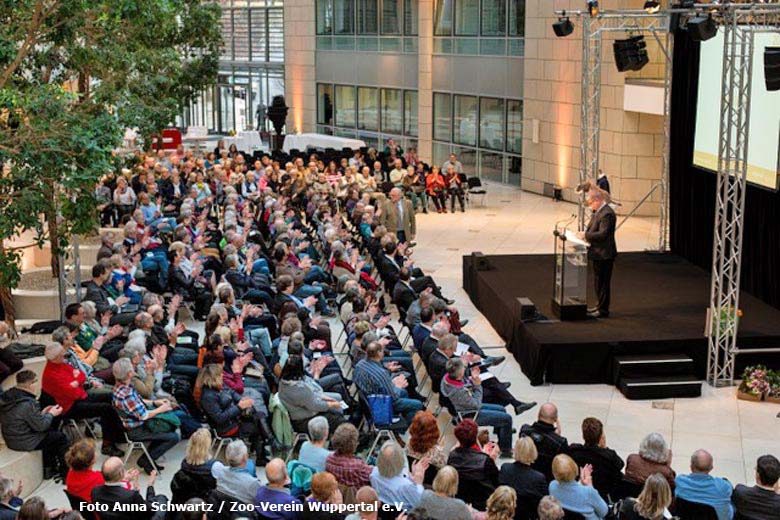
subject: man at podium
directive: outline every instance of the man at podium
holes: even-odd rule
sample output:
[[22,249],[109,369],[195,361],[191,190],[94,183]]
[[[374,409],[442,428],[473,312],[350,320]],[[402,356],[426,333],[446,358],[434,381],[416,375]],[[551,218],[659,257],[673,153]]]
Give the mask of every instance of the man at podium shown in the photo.
[[609,316],[610,294],[610,286],[614,260],[617,255],[615,239],[616,223],[616,216],[612,208],[608,205],[604,195],[600,190],[589,190],[587,194],[587,202],[593,213],[586,231],[577,233],[579,237],[590,243],[588,250],[588,258],[594,277],[594,285],[597,297],[597,307],[588,310],[588,316],[594,318],[605,318]]

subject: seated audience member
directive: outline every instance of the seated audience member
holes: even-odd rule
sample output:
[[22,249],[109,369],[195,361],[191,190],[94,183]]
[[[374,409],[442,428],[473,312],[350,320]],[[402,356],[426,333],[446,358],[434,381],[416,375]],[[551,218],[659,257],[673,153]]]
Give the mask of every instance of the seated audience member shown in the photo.
[[331,446],[335,452],[326,459],[326,471],[334,475],[341,486],[357,488],[370,484],[370,477],[374,467],[368,464],[362,459],[356,456],[359,435],[356,427],[350,423],[342,423],[335,431],[331,439]]
[[123,328],[119,325],[108,327],[111,315],[110,313],[103,314],[102,324],[97,324],[99,328],[95,328],[88,319],[88,309],[95,309],[95,304],[89,300],[83,303],[72,303],[67,306],[65,312],[66,321],[76,326],[78,332],[75,338],[76,345],[74,349],[81,360],[97,370],[103,369],[109,366],[107,362],[114,361],[121,346],[120,340],[112,341],[120,336]]
[[240,440],[236,440],[229,443],[225,451],[226,465],[219,461],[215,461],[212,466],[212,475],[216,480],[216,490],[240,501],[249,504],[253,503],[260,487],[260,481],[245,470],[248,460],[248,450],[246,444]]
[[498,479],[499,471],[495,463],[500,452],[498,446],[493,443],[487,443],[481,448],[477,445],[478,425],[473,420],[465,419],[455,427],[454,434],[459,443],[450,453],[446,464],[455,468],[459,475],[459,483],[457,497],[478,510],[484,510],[488,498],[498,485]]
[[[107,283],[112,276],[112,272],[105,261],[101,261],[92,266],[92,280],[87,283],[84,299],[94,302],[97,309],[98,315],[102,317],[106,312],[110,312],[116,320],[126,304],[131,300],[123,294],[114,299],[108,290]],[[135,317],[131,314],[121,321],[124,325]]]
[[660,474],[652,474],[645,481],[642,491],[636,499],[630,497],[623,500],[620,507],[619,514],[620,520],[661,520],[672,517],[668,509],[672,502],[672,494],[668,483],[664,476]]
[[470,378],[465,378],[466,366],[462,358],[452,358],[447,361],[446,369],[447,373],[441,383],[441,395],[451,403],[457,413],[472,416],[476,414],[476,423],[481,426],[493,426],[498,435],[499,447],[503,456],[507,457],[511,456],[512,419],[502,406],[483,402],[483,393],[480,375],[480,369],[477,365],[471,369]]
[[515,442],[513,452],[514,462],[504,463],[501,467],[498,479],[500,484],[512,487],[517,495],[518,502],[517,519],[523,519],[532,518],[540,501],[548,492],[548,484],[543,473],[533,469],[532,465],[538,457],[536,446],[530,437],[520,437]]
[[12,481],[9,479],[4,477],[0,477],[0,520],[15,520],[19,511],[19,507],[22,505],[23,501],[17,497],[17,493],[21,490],[21,485],[16,489],[14,489]]
[[84,388],[86,377],[82,371],[74,368],[65,362],[66,350],[58,343],[53,342],[46,345],[45,356],[47,360],[42,377],[42,390],[62,408],[62,419],[81,419],[99,417],[103,438],[102,454],[107,455],[123,456],[124,452],[115,445],[121,439],[122,425],[114,408],[105,398],[97,395],[88,395]]
[[10,344],[8,336],[10,328],[8,324],[4,321],[0,320],[0,382],[4,381],[8,376],[22,369],[24,365],[22,360],[10,349],[5,348]]
[[25,501],[18,510],[16,520],[48,520],[53,518],[62,519],[73,512],[67,512],[61,508],[52,509],[48,508],[42,498],[34,496]]
[[405,450],[410,468],[417,460],[428,459],[429,466],[425,473],[423,484],[427,486],[431,485],[439,469],[446,465],[447,457],[443,445],[445,438],[441,436],[436,417],[430,410],[423,410],[416,413],[408,432],[410,436]]
[[671,467],[672,455],[666,441],[662,435],[658,433],[651,433],[641,441],[638,454],[630,454],[626,460],[625,475],[626,479],[637,484],[643,485],[645,480],[651,475],[655,473],[660,473],[666,478],[672,490],[674,490],[676,474]]
[[515,491],[511,488],[507,486],[499,486],[490,496],[487,501],[485,520],[510,520],[514,518],[517,504],[517,499]]
[[358,506],[357,511],[348,515],[345,520],[378,520],[380,503],[376,491],[369,486],[363,486],[355,493],[355,502]]
[[592,475],[593,486],[605,500],[614,487],[622,478],[623,461],[615,451],[607,447],[602,421],[595,418],[590,417],[583,420],[582,429],[584,444],[571,444],[567,452],[575,461],[580,468],[590,463],[593,469]]
[[555,497],[546,494],[540,501],[537,509],[538,519],[541,520],[563,520],[565,516],[565,512]]
[[[118,411],[127,435],[130,440],[148,443],[147,451],[151,460],[144,454],[138,460],[138,465],[149,475],[154,468],[153,464],[162,469],[157,460],[166,452],[172,448],[179,442],[180,438],[176,430],[179,424],[172,424],[169,420],[160,418],[161,414],[173,411],[170,401],[163,399],[152,401],[142,399],[132,385],[132,380],[135,375],[131,361],[125,357],[115,362],[112,369],[116,382],[113,393],[113,404]],[[169,431],[159,431],[150,424],[152,420],[162,421]]]
[[457,492],[459,479],[457,471],[453,467],[444,465],[438,472],[433,481],[432,489],[424,490],[418,506],[425,509],[432,520],[473,520],[474,516],[468,505],[458,498],[454,498]]
[[317,416],[309,420],[308,425],[308,432],[310,440],[305,441],[299,450],[298,461],[306,465],[317,472],[325,471],[327,458],[334,452],[325,448],[328,439],[329,431],[329,425],[327,419],[321,416]]
[[[161,495],[156,495],[153,485],[156,477],[156,472],[151,472],[147,486],[145,499],[138,490],[137,473],[127,472],[121,459],[117,457],[110,457],[102,464],[102,472],[105,484],[94,487],[91,493],[92,503],[99,502],[108,506],[108,511],[100,510],[100,520],[125,520],[129,515],[123,507],[134,506],[138,507],[132,514],[134,519],[143,520],[147,519],[162,520],[165,516],[165,512],[155,508],[151,502],[162,504],[167,503],[167,498]],[[131,489],[126,489],[122,483],[126,480],[131,481]],[[123,504],[119,508],[115,508],[115,504]]]
[[756,485],[751,487],[741,484],[737,485],[732,494],[732,501],[739,517],[745,520],[780,520],[780,497],[777,493],[777,485],[780,478],[780,461],[772,455],[764,455],[757,458],[755,474]]
[[180,512],[180,520],[207,520],[207,514],[209,507],[203,499],[199,498],[192,498],[185,502],[188,508]]
[[179,470],[174,476],[171,485],[172,494],[171,501],[175,503],[182,503],[194,497],[198,497],[205,500],[211,491],[216,488],[216,481],[212,474],[212,467],[215,461],[211,453],[212,439],[210,431],[206,428],[200,428],[188,439],[186,451]]
[[[298,514],[293,510],[285,510],[284,507],[293,507],[301,502],[298,499],[292,496],[288,487],[289,479],[285,463],[282,459],[276,458],[269,461],[265,468],[265,472],[268,483],[258,489],[254,502],[256,507],[255,511],[262,518],[268,520],[297,520]],[[278,507],[278,511],[271,508],[264,509],[261,504],[270,504]]]
[[324,508],[325,505],[332,506],[343,505],[343,498],[336,478],[331,474],[327,472],[320,472],[313,475],[311,482],[311,495],[304,501],[303,512],[298,516],[302,520],[344,520],[346,516],[344,513],[334,511]]
[[415,462],[411,469],[411,476],[406,471],[406,458],[403,450],[395,441],[387,441],[382,445],[377,458],[377,465],[372,472],[370,479],[372,487],[376,490],[380,500],[386,504],[402,504],[401,508],[408,509],[416,507],[420,500],[423,489],[422,484],[425,472],[428,466],[428,461],[424,459]]
[[[294,430],[301,432],[306,432],[309,420],[316,416],[325,417],[331,428],[335,429],[345,421],[341,404],[341,395],[334,393],[327,393],[323,391],[321,386],[304,372],[303,357],[295,355],[289,357],[282,370],[279,385],[279,398],[287,410]],[[314,363],[320,361],[315,359]]]
[[719,520],[731,520],[734,513],[731,497],[733,489],[729,481],[725,478],[715,477],[710,474],[713,468],[713,458],[711,454],[701,449],[694,452],[691,458],[690,465],[691,473],[687,475],[677,475],[675,481],[675,497],[681,498],[690,502],[709,505],[716,511]]
[[565,510],[581,514],[588,520],[596,520],[605,518],[609,510],[606,503],[592,486],[592,480],[591,476],[592,470],[591,466],[586,465],[581,472],[572,458],[565,454],[559,454],[553,459],[552,468],[554,479],[549,486],[550,494],[556,498]]
[[94,441],[90,439],[82,439],[75,442],[67,451],[65,457],[69,470],[65,480],[66,491],[86,502],[91,502],[91,493],[94,488],[105,484],[105,480],[101,471],[92,469],[98,459]]
[[530,425],[523,425],[520,431],[520,436],[527,436],[531,438],[536,446],[538,455],[533,467],[544,474],[548,481],[552,481],[552,460],[560,453],[565,452],[568,447],[567,439],[561,435],[557,407],[552,403],[544,403],[539,410],[537,421]]
[[407,390],[408,384],[406,377],[402,374],[391,377],[391,370],[382,365],[382,360],[384,356],[384,347],[381,343],[374,341],[369,344],[366,349],[366,358],[358,362],[354,370],[353,379],[359,390],[366,396],[373,394],[380,394],[392,396],[394,413],[402,415],[408,424],[412,422],[414,415],[425,407],[421,401],[409,398]]
[[16,385],[0,395],[0,423],[3,439],[8,448],[18,451],[31,451],[42,450],[45,480],[57,474],[63,479],[66,475],[67,469],[64,459],[68,444],[68,437],[52,423],[62,412],[60,405],[51,405],[42,409],[36,397],[36,387],[39,379],[32,370],[22,370],[16,374]]

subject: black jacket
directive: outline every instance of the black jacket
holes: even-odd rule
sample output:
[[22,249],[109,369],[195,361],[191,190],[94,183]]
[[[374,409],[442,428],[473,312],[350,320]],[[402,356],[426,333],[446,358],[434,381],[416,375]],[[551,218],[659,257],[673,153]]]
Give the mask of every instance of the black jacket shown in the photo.
[[544,474],[527,465],[517,462],[502,464],[499,475],[499,484],[512,487],[517,492],[517,506],[515,512],[515,520],[536,519],[538,505],[542,497],[548,494],[548,484]]
[[184,503],[188,500],[195,497],[201,498],[207,500],[210,492],[216,488],[216,481],[211,473],[212,461],[199,465],[192,465],[182,460],[181,468],[173,477],[171,484],[171,503]]
[[588,446],[580,444],[573,444],[569,446],[568,453],[575,461],[580,468],[587,464],[591,464],[593,468],[593,486],[605,500],[614,487],[622,478],[622,470],[624,466],[624,462],[616,452],[609,448],[603,448],[596,446]]
[[194,280],[192,277],[188,277],[180,267],[171,264],[169,268],[169,283],[171,292],[182,295],[186,300],[190,300],[194,299],[195,294]]
[[538,452],[538,456],[532,467],[544,474],[548,482],[553,480],[551,464],[555,456],[566,451],[568,444],[567,439],[556,433],[554,426],[540,421],[537,421],[530,425],[523,425],[520,431],[520,437],[529,436],[534,442]]
[[241,415],[242,411],[237,404],[241,396],[225,385],[220,392],[219,390],[204,387],[201,392],[200,403],[201,408],[205,415],[209,424],[216,429],[217,433],[222,435],[236,429],[239,425]]
[[408,285],[399,280],[393,288],[392,301],[398,306],[399,310],[402,309],[404,313],[417,298],[417,295],[413,289]]
[[0,396],[0,424],[3,438],[9,449],[20,451],[32,451],[36,449],[46,436],[47,432],[50,428],[54,417],[50,414],[42,414],[40,405],[36,398],[33,394],[14,386]]
[[499,471],[493,460],[486,454],[471,447],[467,448],[457,447],[449,453],[447,464],[455,468],[459,476],[458,490],[456,497],[471,505],[477,510],[484,510],[488,498],[499,484]]
[[[94,488],[91,492],[92,503],[99,503],[108,505],[108,511],[101,510],[99,513],[101,520],[124,520],[130,517],[140,520],[151,519],[156,511],[152,508],[151,503],[155,495],[153,487],[149,486],[146,493],[146,501],[142,496],[139,491],[125,489],[120,486],[114,486],[102,485]],[[141,510],[128,513],[126,507],[131,504],[134,505],[146,505],[145,510]],[[113,505],[118,503],[125,509],[115,511]]]
[[115,315],[117,314],[118,310],[116,306],[111,304],[109,300],[110,296],[106,288],[98,285],[91,279],[86,286],[86,294],[84,299],[95,303],[98,315],[102,315],[109,310]]
[[596,260],[607,260],[614,259],[617,255],[617,250],[615,241],[616,221],[616,216],[610,205],[606,205],[597,212],[593,214],[585,232],[585,238],[590,244],[588,251],[588,258]]
[[387,254],[382,254],[380,259],[381,261],[379,269],[382,280],[385,282],[385,286],[395,288],[395,286],[399,280],[400,266],[395,258],[391,259]]

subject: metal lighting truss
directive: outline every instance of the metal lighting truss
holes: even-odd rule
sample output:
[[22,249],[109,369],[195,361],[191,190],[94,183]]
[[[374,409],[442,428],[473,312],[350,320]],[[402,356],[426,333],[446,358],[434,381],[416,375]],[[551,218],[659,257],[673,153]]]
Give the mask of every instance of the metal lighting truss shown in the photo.
[[[603,35],[607,33],[650,34],[654,37],[665,56],[666,62],[664,81],[664,135],[662,176],[659,185],[661,189],[660,220],[660,230],[658,242],[658,251],[665,251],[667,247],[668,227],[668,186],[671,94],[673,38],[669,31],[670,13],[666,11],[650,14],[643,10],[616,10],[604,12],[592,18],[585,12],[558,12],[559,15],[578,15],[582,23],[582,76],[581,117],[580,184],[587,178],[597,179],[599,174],[600,110]],[[578,229],[583,230],[585,226],[585,205],[581,202],[578,212]]]
[[749,351],[737,348],[739,298],[748,151],[754,37],[756,33],[780,32],[780,4],[729,4],[720,7],[713,13],[724,35],[723,69],[722,74],[717,183],[712,268],[708,362],[707,367],[707,381],[712,385],[734,384],[735,356]]

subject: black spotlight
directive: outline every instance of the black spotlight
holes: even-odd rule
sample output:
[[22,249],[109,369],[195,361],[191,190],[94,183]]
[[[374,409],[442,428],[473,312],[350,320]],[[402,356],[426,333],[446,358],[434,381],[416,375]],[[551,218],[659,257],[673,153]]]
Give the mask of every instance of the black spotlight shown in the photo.
[[765,48],[764,55],[764,66],[766,87],[768,91],[776,91],[780,90],[780,47],[768,47]]
[[568,17],[560,17],[557,22],[553,23],[552,25],[554,32],[557,37],[565,37],[569,35],[573,32],[574,28],[573,24]]
[[591,16],[595,16],[599,13],[599,9],[598,0],[587,0],[587,8],[590,15]]
[[615,40],[613,44],[613,49],[616,66],[619,72],[624,72],[630,70],[637,71],[644,67],[649,61],[644,36],[640,35],[624,40]]
[[644,3],[644,10],[650,14],[654,14],[660,11],[660,2],[659,2],[655,0],[649,0]]
[[717,33],[717,24],[711,15],[706,17],[698,16],[688,20],[687,25],[687,30],[693,41],[705,41],[714,37]]

